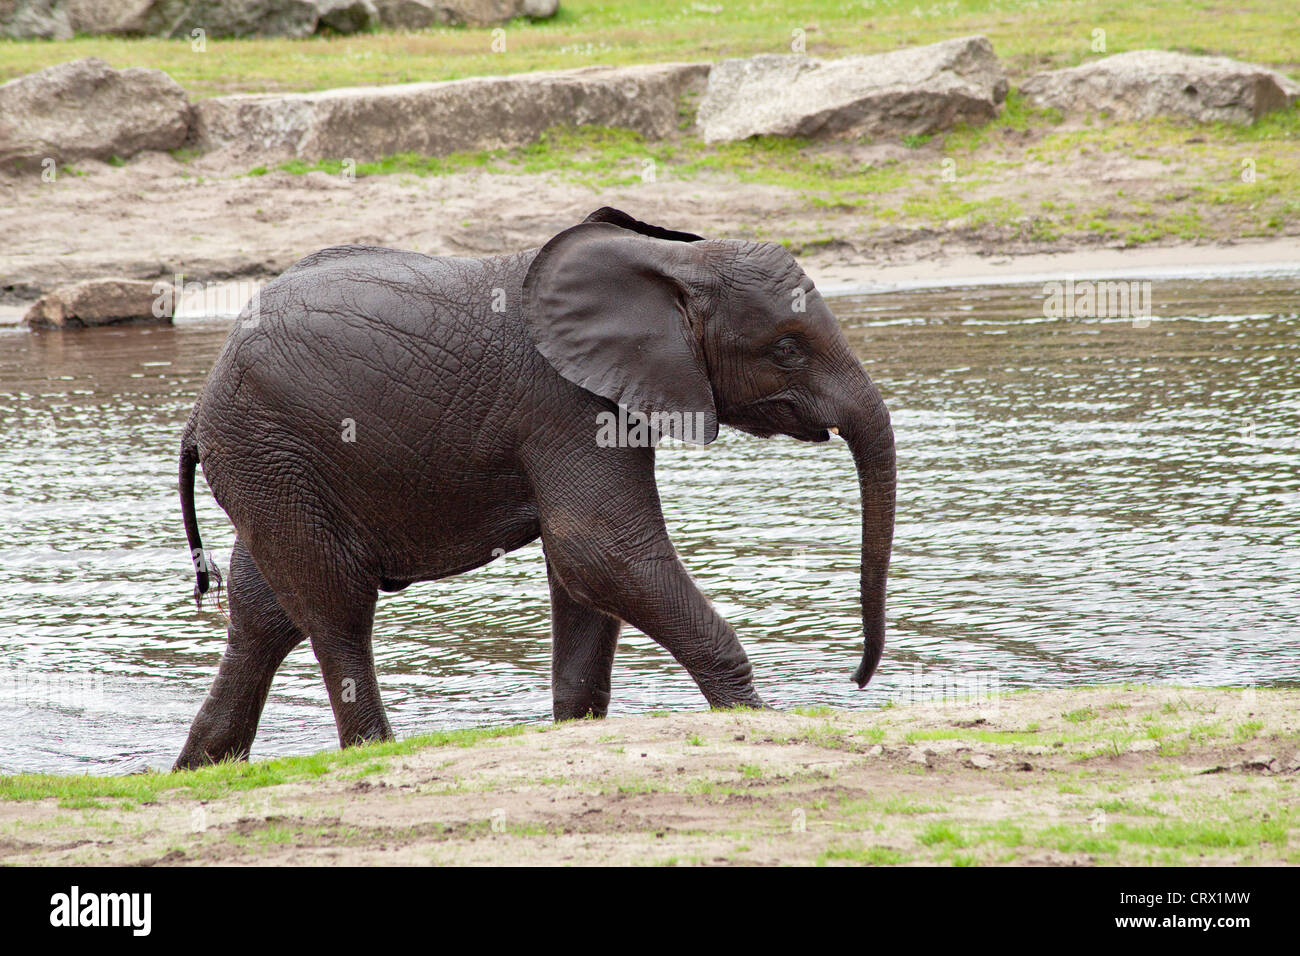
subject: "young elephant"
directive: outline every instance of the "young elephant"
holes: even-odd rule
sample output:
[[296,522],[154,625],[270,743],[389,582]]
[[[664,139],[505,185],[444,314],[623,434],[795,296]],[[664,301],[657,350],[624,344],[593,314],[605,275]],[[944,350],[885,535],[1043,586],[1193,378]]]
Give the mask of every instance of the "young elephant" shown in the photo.
[[866,649],[853,680],[865,687],[884,645],[886,575],[894,525],[895,451],[888,411],[824,302],[790,254],[777,244],[716,240],[660,229],[606,207],[534,250],[483,259],[440,258],[364,245],[330,248],[305,258],[263,289],[237,322],[202,391],[181,439],[180,486],[187,538],[197,561],[199,595],[209,588],[209,568],[195,522],[193,487],[196,462],[238,531],[228,577],[230,626],[220,670],[175,766],[182,768],[248,755],[274,673],[288,652],[308,635],[322,669],[342,746],[391,736],[374,669],[370,632],[378,593],[465,572],[542,536],[552,599],[554,717],[604,716],[621,621],[642,629],[683,663],[711,706],[759,705],[748,660],[734,632],[694,584],[668,540],[655,482],[653,443],[628,439],[648,431],[699,442],[713,441],[720,422],[763,437],[781,434],[816,443],[841,434],[855,459],[863,508],[861,594]]

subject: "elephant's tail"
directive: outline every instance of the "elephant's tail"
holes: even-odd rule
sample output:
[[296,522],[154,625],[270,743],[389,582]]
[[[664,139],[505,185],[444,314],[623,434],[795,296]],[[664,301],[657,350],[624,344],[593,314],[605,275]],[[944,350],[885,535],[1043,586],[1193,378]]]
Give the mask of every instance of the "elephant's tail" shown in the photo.
[[[201,609],[203,595],[210,587],[209,569],[216,570],[210,563],[202,545],[194,504],[194,482],[196,467],[199,461],[198,444],[195,436],[197,410],[189,419],[182,436],[179,469],[179,487],[185,531],[197,580],[195,591],[196,602]],[[217,571],[219,587],[221,577]]]

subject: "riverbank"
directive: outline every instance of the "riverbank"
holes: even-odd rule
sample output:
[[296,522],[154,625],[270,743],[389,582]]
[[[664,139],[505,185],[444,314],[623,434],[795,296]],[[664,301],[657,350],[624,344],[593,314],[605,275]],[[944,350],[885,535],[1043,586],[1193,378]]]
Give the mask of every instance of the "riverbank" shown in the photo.
[[[537,147],[420,163],[409,157],[350,176],[331,164],[242,168],[209,160],[147,153],[120,166],[86,161],[47,184],[0,178],[0,229],[24,239],[0,250],[0,302],[22,305],[63,284],[104,276],[208,282],[272,277],[316,249],[343,243],[377,244],[439,255],[492,255],[537,246],[603,204],[668,227],[717,236],[784,242],[828,292],[875,282],[948,279],[957,274],[1118,272],[1146,263],[1300,262],[1300,206],[1287,183],[1300,183],[1299,111],[1274,120],[1276,138],[1254,144],[1260,178],[1251,184],[1236,182],[1235,131],[1223,131],[1224,140],[1185,145],[1173,124],[1139,156],[1120,153],[1125,127],[1069,131],[1047,124],[1013,144],[995,131],[965,159],[958,182],[939,183],[945,163],[966,149],[951,136],[913,148],[891,143],[872,147],[739,144],[697,155],[692,144],[646,143],[633,134],[608,131],[559,132]],[[1057,151],[1046,178],[1042,150]],[[1082,136],[1093,141],[1066,148],[1065,142]],[[874,161],[853,157],[863,150],[875,151]],[[1055,258],[1016,264],[1022,256]]]
[[[218,77],[242,92],[310,90],[498,74],[513,75],[545,68],[685,61],[693,80],[654,85],[653,98],[630,74],[577,97],[610,102],[576,129],[567,93],[554,102],[541,95],[551,81],[534,76],[534,87],[460,94],[456,108],[474,115],[522,96],[546,119],[498,139],[515,147],[445,153],[464,138],[435,147],[418,136],[383,139],[358,152],[346,113],[316,116],[308,125],[324,138],[302,153],[301,102],[280,105],[256,123],[234,106],[197,125],[242,131],[236,144],[206,134],[170,151],[106,157],[0,175],[0,229],[23,239],[0,250],[0,304],[23,305],[63,284],[109,276],[199,282],[269,279],[320,247],[348,243],[377,244],[439,255],[484,256],[538,246],[600,205],[618,206],[647,221],[702,235],[783,242],[830,292],[867,283],[894,269],[928,282],[957,270],[998,273],[997,266],[1021,256],[1065,256],[1046,268],[1075,271],[1076,257],[1104,254],[1113,273],[1155,248],[1174,261],[1211,257],[1238,244],[1281,244],[1265,251],[1272,261],[1300,263],[1300,105],[1265,113],[1246,126],[1161,115],[1139,121],[1032,105],[1019,91],[1038,71],[1147,47],[1233,55],[1296,75],[1298,49],[1274,28],[1283,6],[1266,1],[1239,12],[1229,33],[1199,11],[1174,11],[1166,4],[1136,4],[1108,14],[1111,47],[1069,2],[995,11],[960,2],[936,19],[899,10],[829,12],[761,3],[735,9],[697,5],[685,13],[658,0],[642,0],[634,9],[565,4],[554,21],[512,24],[507,53],[492,53],[487,30],[445,30],[300,41],[265,39],[214,42],[200,57],[176,42],[91,38],[49,43],[4,42],[5,76],[90,54],[122,66],[161,66],[183,85],[166,88],[201,103]],[[786,49],[787,22],[811,57],[873,52],[977,33],[988,35],[1011,88],[986,125],[940,124],[933,133],[808,140],[785,136],[712,143],[696,121],[702,76],[719,59]],[[358,101],[401,126],[403,87],[387,87],[387,98]],[[293,149],[274,132],[284,123],[296,130]],[[642,115],[645,98],[655,99],[654,123]],[[439,155],[385,152],[420,148]]]
[[872,711],[694,712],[456,733],[306,758],[291,758],[170,775],[120,777],[0,777],[0,862],[12,864],[643,864],[995,864],[1170,865],[1300,863],[1300,691],[1127,686],[1016,693],[980,700],[920,703]]

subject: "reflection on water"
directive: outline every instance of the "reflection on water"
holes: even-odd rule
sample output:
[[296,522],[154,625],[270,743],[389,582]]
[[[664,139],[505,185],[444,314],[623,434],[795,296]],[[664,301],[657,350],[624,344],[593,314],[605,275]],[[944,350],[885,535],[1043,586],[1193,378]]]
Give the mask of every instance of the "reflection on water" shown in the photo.
[[[889,398],[899,443],[900,493],[886,657],[866,693],[848,681],[859,654],[860,625],[855,608],[859,506],[845,446],[759,440],[727,431],[709,449],[664,448],[658,470],[671,532],[688,567],[738,630],[755,663],[760,692],[776,705],[875,706],[943,673],[979,678],[1002,688],[1140,680],[1196,684],[1295,683],[1300,675],[1300,331],[1297,282],[1272,278],[1223,283],[1158,281],[1153,292],[1157,316],[1145,329],[1123,320],[1043,320],[1040,288],[989,288],[867,296],[834,301],[849,336]],[[104,329],[62,334],[0,334],[0,770],[121,771],[170,765],[213,675],[225,638],[218,611],[196,612],[175,487],[178,432],[229,326],[195,321],[170,329]],[[390,716],[397,732],[548,718],[549,608],[543,564],[536,544],[473,573],[380,598],[375,653]],[[335,744],[333,723],[310,648],[292,653],[276,680],[254,751],[261,755],[308,752]],[[665,652],[637,632],[626,632],[615,671],[613,714],[704,706],[698,692]],[[217,505],[202,492],[198,511],[206,542],[226,556],[233,536]]]

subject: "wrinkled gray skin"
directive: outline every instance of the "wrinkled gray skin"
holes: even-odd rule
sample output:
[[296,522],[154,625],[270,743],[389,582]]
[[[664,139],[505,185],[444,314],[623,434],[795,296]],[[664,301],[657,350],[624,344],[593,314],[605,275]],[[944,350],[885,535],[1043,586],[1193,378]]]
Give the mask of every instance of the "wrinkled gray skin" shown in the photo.
[[[552,597],[554,717],[604,716],[621,621],[632,623],[674,654],[713,707],[762,706],[737,635],[694,584],[668,540],[655,481],[653,447],[602,447],[597,441],[599,415],[622,405],[641,413],[698,413],[707,442],[724,423],[751,433],[825,443],[835,427],[855,457],[863,509],[861,591],[866,650],[853,679],[864,687],[878,663],[884,643],[885,584],[894,522],[895,452],[888,411],[824,302],[789,253],[777,244],[705,239],[652,227],[604,208],[539,249],[484,259],[439,258],[380,248],[339,246],[308,256],[266,287],[232,332],[201,393],[182,439],[181,490],[190,547],[202,555],[192,495],[195,462],[238,531],[228,576],[230,624],[225,657],[175,767],[247,757],[274,673],[288,652],[308,635],[323,672],[342,746],[391,737],[372,661],[371,632],[377,593],[462,573],[542,537]],[[209,587],[207,568],[197,560],[200,593]]]

